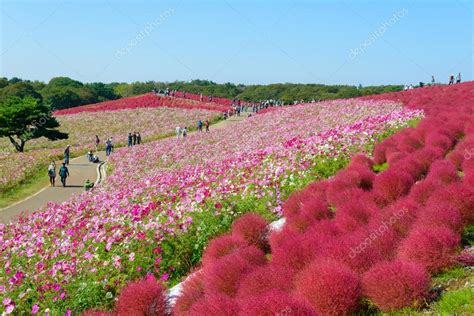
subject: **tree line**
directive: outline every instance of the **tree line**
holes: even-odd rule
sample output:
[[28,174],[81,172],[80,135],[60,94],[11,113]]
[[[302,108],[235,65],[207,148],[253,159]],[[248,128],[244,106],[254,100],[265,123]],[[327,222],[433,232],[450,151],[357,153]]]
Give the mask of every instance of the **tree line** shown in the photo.
[[39,100],[54,110],[62,109],[148,93],[154,89],[164,89],[179,90],[199,94],[254,102],[271,99],[280,100],[286,103],[290,103],[296,100],[313,101],[342,98],[349,98],[361,96],[403,90],[403,85],[362,86],[282,83],[263,85],[248,85],[228,83],[221,84],[206,80],[163,82],[154,81],[125,83],[103,83],[99,82],[91,83],[85,83],[66,77],[54,77],[47,83],[16,78],[0,78],[0,102],[12,96],[23,98],[29,96]]

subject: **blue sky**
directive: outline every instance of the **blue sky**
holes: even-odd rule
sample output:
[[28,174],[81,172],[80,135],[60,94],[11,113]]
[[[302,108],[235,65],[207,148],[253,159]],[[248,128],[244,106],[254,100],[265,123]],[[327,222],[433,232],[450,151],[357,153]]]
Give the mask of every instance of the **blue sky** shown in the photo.
[[440,81],[446,81],[450,73],[462,72],[464,80],[473,80],[473,1],[457,0],[435,1],[331,1],[233,0],[119,1],[115,0],[57,1],[43,1],[1,0],[1,13],[0,76],[25,78],[46,81],[55,76],[68,76],[81,81],[125,82],[153,80],[162,81],[205,79],[221,82],[265,84],[279,82],[339,84],[405,84],[429,81],[432,74]]

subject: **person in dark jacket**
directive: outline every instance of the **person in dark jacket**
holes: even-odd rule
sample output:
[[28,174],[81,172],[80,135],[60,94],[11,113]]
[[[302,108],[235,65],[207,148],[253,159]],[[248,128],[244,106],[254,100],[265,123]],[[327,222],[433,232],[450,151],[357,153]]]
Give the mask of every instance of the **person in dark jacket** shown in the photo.
[[67,168],[65,163],[63,163],[59,170],[59,173],[63,187],[66,187],[66,180],[69,175],[68,168]]

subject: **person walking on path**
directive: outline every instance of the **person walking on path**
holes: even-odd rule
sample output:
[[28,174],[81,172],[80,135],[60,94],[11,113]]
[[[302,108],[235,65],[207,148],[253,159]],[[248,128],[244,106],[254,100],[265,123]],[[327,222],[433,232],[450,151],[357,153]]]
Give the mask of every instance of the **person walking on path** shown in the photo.
[[454,84],[454,74],[451,74],[449,78],[449,82],[448,85],[450,85]]
[[66,187],[66,180],[69,175],[69,173],[68,168],[67,168],[65,163],[63,163],[59,170],[59,173],[63,187]]
[[136,145],[137,139],[137,134],[135,131],[132,136],[133,136],[133,145]]
[[206,132],[209,132],[209,124],[210,126],[209,120],[206,120],[205,124]]
[[66,149],[64,151],[64,163],[67,165],[69,165],[70,151],[70,145],[67,145]]
[[184,138],[188,137],[187,136],[188,130],[187,132],[187,127],[185,126],[182,132],[183,139]]
[[176,128],[176,134],[177,138],[179,138],[181,134],[181,128],[182,127],[178,126]]
[[110,137],[106,142],[106,155],[107,157],[110,156],[111,153],[113,148],[112,140]]
[[434,74],[431,79],[431,85],[435,85],[435,79]]
[[56,170],[56,166],[54,161],[52,161],[50,165],[48,167],[48,174],[50,182],[51,187],[53,187],[55,186]]
[[459,72],[456,78],[456,83],[461,83],[461,73]]
[[141,143],[141,136],[139,132],[137,132],[137,144],[140,145]]
[[128,147],[131,147],[132,145],[132,133],[129,133],[128,136]]
[[202,133],[203,124],[202,120],[199,120],[197,125],[198,129],[198,131]]
[[99,147],[100,141],[100,140],[98,136],[99,135],[95,135],[95,147],[97,152]]

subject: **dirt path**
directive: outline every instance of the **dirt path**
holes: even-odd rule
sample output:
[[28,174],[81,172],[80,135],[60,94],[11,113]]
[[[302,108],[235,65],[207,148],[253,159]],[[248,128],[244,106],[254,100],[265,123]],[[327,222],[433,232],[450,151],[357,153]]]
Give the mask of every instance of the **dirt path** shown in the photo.
[[[69,168],[70,176],[67,181],[67,187],[62,188],[59,177],[56,178],[56,187],[46,187],[33,195],[6,208],[0,210],[0,223],[6,223],[10,222],[19,214],[25,211],[27,212],[38,209],[44,206],[50,201],[61,203],[69,199],[74,194],[79,194],[84,192],[84,184],[87,179],[95,183],[97,177],[97,164],[90,163],[85,155],[72,159]],[[216,129],[221,129],[238,122],[242,121],[248,117],[248,113],[244,113],[240,116],[234,116],[226,120],[221,121],[209,127],[211,132]],[[101,161],[105,159],[105,152],[99,152],[98,154]],[[60,161],[57,164],[59,170]],[[197,133],[195,131],[190,133]],[[45,170],[45,177],[47,176]]]

